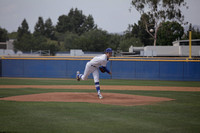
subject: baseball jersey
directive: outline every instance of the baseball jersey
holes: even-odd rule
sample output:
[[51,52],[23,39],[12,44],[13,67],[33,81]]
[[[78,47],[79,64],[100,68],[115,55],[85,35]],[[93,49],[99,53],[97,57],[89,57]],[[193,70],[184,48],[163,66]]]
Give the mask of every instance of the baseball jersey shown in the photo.
[[109,59],[108,59],[106,54],[102,54],[104,55],[95,56],[89,63],[93,66],[98,67],[102,66],[106,67],[107,62],[108,64]]

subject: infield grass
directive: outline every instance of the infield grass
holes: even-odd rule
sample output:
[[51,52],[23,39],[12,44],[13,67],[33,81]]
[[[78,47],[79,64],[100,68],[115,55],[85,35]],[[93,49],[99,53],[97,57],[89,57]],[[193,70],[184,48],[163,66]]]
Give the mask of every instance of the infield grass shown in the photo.
[[[76,80],[72,79],[54,79],[48,78],[50,79],[38,78],[32,78],[28,79],[22,78],[0,78],[0,85],[94,85],[93,79],[90,79],[85,81],[77,82]],[[189,87],[200,87],[200,82],[192,81],[165,81],[147,80],[124,80],[110,79],[104,80],[106,79],[101,79],[100,82],[101,85],[124,85],[143,86],[164,86]]]
[[[133,133],[196,133],[200,132],[200,92],[187,92],[165,91],[141,91],[119,90],[102,90],[103,93],[107,92],[149,96],[174,98],[174,101],[162,102],[154,105],[132,106],[129,107],[125,106],[108,105],[89,103],[77,103],[55,102],[28,102],[0,101],[0,133],[54,133]],[[84,90],[62,89],[47,89],[25,88],[9,88],[11,89],[0,88],[0,97],[4,97],[20,95],[54,92],[95,92],[95,90]],[[67,80],[63,79],[59,80],[49,79],[0,79],[0,84],[3,85],[9,84],[16,85],[59,85],[76,84],[78,83],[74,80]],[[157,86],[160,81],[152,82],[153,81],[117,80],[102,80],[101,84],[110,85],[138,85],[145,86],[143,85]],[[162,81],[158,86],[192,86],[199,87],[200,85],[198,82],[190,82]],[[93,85],[93,80],[89,80],[85,82],[79,82],[78,84],[81,84]]]

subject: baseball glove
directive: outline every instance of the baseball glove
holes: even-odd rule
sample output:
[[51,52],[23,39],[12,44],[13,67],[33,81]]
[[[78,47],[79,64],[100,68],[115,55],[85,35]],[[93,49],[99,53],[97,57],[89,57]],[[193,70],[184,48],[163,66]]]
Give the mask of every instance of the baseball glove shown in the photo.
[[105,71],[104,67],[99,67],[99,70],[103,73],[105,73]]

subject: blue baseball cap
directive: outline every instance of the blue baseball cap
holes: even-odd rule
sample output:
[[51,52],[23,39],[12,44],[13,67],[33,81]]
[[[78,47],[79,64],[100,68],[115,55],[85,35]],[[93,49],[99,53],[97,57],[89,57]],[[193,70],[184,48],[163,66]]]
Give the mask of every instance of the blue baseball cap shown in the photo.
[[105,52],[108,53],[112,53],[112,49],[111,48],[107,48]]

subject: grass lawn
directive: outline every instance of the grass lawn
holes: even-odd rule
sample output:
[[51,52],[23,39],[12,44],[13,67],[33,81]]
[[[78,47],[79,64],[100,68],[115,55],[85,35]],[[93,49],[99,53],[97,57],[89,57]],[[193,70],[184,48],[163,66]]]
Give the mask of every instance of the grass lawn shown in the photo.
[[[90,79],[85,81],[77,82],[76,80],[72,79],[53,79],[49,78],[49,79],[38,78],[32,79],[14,78],[0,78],[0,85],[94,85],[93,79]],[[165,81],[147,80],[124,80],[110,79],[104,80],[106,79],[101,79],[100,82],[101,85],[124,85],[143,86],[168,86],[193,87],[200,87],[200,82],[192,81]]]
[[[23,133],[81,133],[135,133],[195,133],[200,132],[200,92],[187,92],[165,91],[150,91],[106,90],[102,90],[102,92],[122,93],[127,94],[161,97],[169,97],[167,98],[177,99],[173,101],[159,103],[154,105],[132,106],[129,107],[125,106],[108,105],[89,103],[76,103],[54,102],[28,102],[0,101],[0,133],[22,132]],[[124,80],[101,80],[101,84],[106,85],[117,85],[164,86],[179,86],[200,87],[200,83],[198,82],[165,81],[146,81]],[[0,79],[0,85],[6,85],[10,84],[15,85],[60,85],[77,84],[76,80],[69,80],[63,79],[59,80],[53,79]],[[6,89],[1,87],[0,92],[0,97],[4,97],[20,95],[54,92],[93,92],[96,90],[84,90],[62,89],[47,89],[25,88],[18,89],[14,88]],[[77,83],[79,84],[93,85],[93,80],[87,80],[87,81]]]

